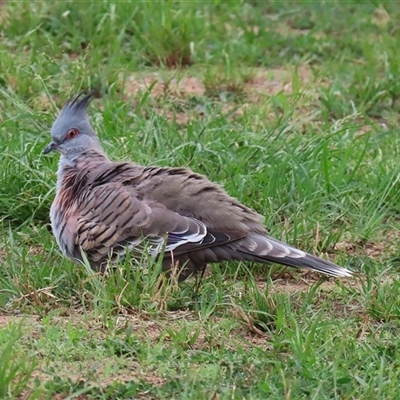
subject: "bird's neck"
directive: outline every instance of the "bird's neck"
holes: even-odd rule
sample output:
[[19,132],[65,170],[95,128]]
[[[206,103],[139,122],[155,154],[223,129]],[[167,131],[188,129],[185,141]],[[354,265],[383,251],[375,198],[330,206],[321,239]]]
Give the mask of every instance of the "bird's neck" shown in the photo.
[[90,150],[88,151],[73,157],[68,157],[64,155],[61,155],[58,166],[57,177],[57,191],[61,188],[64,179],[67,175],[70,176],[76,174],[88,172],[88,173],[100,165],[104,165],[106,163],[111,163],[105,153],[96,149],[97,150]]

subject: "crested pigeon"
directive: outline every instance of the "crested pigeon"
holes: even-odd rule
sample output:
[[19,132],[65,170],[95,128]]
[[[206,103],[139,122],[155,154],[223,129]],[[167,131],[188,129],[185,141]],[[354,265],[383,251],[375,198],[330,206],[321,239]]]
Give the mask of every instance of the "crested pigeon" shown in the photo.
[[51,128],[51,143],[43,150],[44,154],[55,150],[61,154],[58,167],[56,194],[50,210],[50,216],[53,233],[63,254],[76,262],[82,262],[87,259],[92,269],[102,272],[110,265],[129,252],[135,256],[147,251],[150,256],[163,255],[163,270],[169,270],[177,264],[181,269],[181,280],[195,273],[204,271],[206,264],[235,260],[265,263],[276,263],[287,266],[311,269],[330,276],[341,277],[351,276],[352,272],[344,268],[295,248],[269,236],[263,224],[263,217],[227,194],[221,187],[187,168],[146,167],[127,162],[111,162],[104,152],[97,136],[88,120],[87,108],[94,95],[93,91],[87,94],[83,93],[69,100],[62,109]]

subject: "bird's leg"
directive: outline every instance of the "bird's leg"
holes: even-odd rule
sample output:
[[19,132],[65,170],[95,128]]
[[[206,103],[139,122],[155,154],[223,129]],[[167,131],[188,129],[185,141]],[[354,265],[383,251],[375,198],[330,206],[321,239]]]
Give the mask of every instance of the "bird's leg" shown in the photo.
[[195,292],[198,293],[200,286],[205,274],[207,266],[207,264],[204,264],[201,269],[200,277],[199,278],[196,285]]

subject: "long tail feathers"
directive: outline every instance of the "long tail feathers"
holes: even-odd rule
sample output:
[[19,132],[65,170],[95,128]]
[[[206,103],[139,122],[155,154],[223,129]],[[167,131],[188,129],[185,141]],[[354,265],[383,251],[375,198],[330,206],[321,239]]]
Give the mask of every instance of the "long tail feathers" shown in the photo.
[[242,240],[236,250],[244,255],[244,259],[252,260],[258,262],[271,262],[283,265],[302,268],[308,268],[333,277],[348,277],[352,276],[352,272],[331,262],[312,255],[292,247],[286,244],[268,236],[264,236],[260,234],[251,234]]

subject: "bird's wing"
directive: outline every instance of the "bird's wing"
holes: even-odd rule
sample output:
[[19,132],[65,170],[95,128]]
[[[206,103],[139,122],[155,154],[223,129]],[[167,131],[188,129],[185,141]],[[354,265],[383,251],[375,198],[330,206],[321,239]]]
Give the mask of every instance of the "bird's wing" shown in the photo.
[[[140,170],[138,166],[132,166],[133,171],[128,173],[123,172],[117,179],[125,179],[125,184],[134,186],[143,198],[155,200],[169,209],[183,215],[201,220],[209,229],[221,232],[248,232],[255,231],[261,233],[267,233],[263,225],[264,217],[242,204],[236,199],[230,196],[218,185],[212,182],[205,177],[186,168],[175,168],[147,167]],[[129,180],[127,175],[135,176]]]
[[167,253],[177,251],[180,255],[182,247],[185,252],[192,248],[199,248],[230,241],[231,237],[227,234],[209,234],[205,225],[199,220],[181,215],[168,209],[158,202],[145,200],[138,198],[135,191],[118,182],[113,182],[89,188],[77,201],[77,224],[75,240],[75,254],[78,259],[83,249],[90,262],[97,265],[102,263],[110,257],[115,258],[129,250],[140,252],[146,248],[153,257],[163,251]]
[[89,173],[88,184],[100,185],[111,182],[119,182],[129,190],[134,190],[140,198],[151,201],[155,201],[163,205],[168,209],[182,215],[200,220],[211,230],[219,232],[252,232],[267,233],[263,225],[264,217],[241,203],[236,199],[230,196],[218,185],[212,182],[205,176],[195,173],[189,169],[185,168],[151,167],[144,167],[129,163],[109,163],[104,165],[100,165]]

